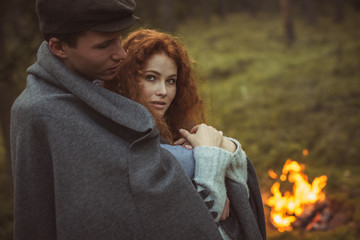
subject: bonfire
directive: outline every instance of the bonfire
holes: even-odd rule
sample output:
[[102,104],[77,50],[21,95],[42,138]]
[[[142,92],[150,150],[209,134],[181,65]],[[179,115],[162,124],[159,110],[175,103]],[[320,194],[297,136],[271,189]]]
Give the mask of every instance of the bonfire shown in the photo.
[[[324,192],[322,191],[326,185],[327,180],[327,176],[323,175],[314,179],[310,184],[307,175],[304,175],[305,165],[299,163],[288,158],[283,167],[282,172],[279,178],[283,182],[287,180],[293,184],[293,189],[282,194],[280,190],[280,180],[274,183],[271,188],[271,192],[273,195],[264,203],[271,207],[270,220],[273,225],[281,232],[290,231],[294,228],[294,223],[304,215],[304,210],[325,202],[326,197]],[[270,169],[269,174],[272,179],[277,179],[279,175]],[[306,155],[309,153],[305,149],[302,154]]]

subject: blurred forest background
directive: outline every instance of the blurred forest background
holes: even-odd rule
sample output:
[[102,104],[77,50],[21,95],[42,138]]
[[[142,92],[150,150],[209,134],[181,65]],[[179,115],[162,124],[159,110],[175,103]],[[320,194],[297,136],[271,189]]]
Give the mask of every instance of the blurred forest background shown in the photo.
[[[268,239],[359,239],[360,231],[360,128],[360,0],[159,0],[136,0],[138,6],[135,14],[143,19],[131,30],[141,27],[148,27],[170,32],[179,37],[186,45],[192,58],[196,61],[202,77],[206,80],[200,87],[208,105],[209,123],[222,130],[225,135],[239,139],[256,168],[264,198],[268,197],[273,180],[269,178],[267,171],[272,169],[279,174],[286,159],[290,158],[305,164],[309,180],[324,174],[328,176],[326,195],[340,205],[343,213],[343,221],[335,228],[321,232],[309,232],[299,231],[280,233],[268,224]],[[9,112],[13,101],[25,86],[26,70],[36,59],[36,51],[42,40],[34,7],[35,0],[3,1],[0,10],[0,127],[0,239],[12,239],[12,217],[13,197],[9,148]],[[309,149],[309,156],[301,155],[303,149]],[[265,206],[267,215],[270,210]]]

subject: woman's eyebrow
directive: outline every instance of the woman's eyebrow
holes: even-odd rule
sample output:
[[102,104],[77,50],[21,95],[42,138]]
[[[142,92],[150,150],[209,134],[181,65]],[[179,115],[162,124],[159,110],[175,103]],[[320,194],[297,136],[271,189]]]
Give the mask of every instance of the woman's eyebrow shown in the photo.
[[153,73],[157,75],[160,75],[160,73],[154,70],[145,70],[142,72],[147,73]]
[[168,77],[177,77],[177,74],[171,74],[173,75],[169,75]]

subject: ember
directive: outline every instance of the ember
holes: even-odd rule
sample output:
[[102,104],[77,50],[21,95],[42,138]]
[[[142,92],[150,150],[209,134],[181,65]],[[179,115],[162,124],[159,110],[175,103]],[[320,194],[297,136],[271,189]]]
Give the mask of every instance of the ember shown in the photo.
[[[308,178],[304,173],[305,166],[295,161],[288,159],[284,165],[280,179],[282,181],[286,181],[286,179],[293,184],[292,192],[286,191],[283,195],[280,191],[280,183],[276,182],[272,185],[271,190],[272,195],[266,202],[266,204],[271,207],[270,219],[272,224],[281,232],[286,231],[291,231],[294,227],[305,225],[304,229],[311,230],[322,227],[323,218],[328,218],[325,210],[324,214],[322,210],[326,209],[327,205],[325,199],[325,194],[321,191],[326,185],[327,178],[325,175],[315,178],[312,183],[308,183]],[[271,178],[277,178],[277,174],[273,170],[269,170],[269,174]],[[305,156],[309,153],[304,150],[303,153]],[[321,214],[315,215],[321,211]]]

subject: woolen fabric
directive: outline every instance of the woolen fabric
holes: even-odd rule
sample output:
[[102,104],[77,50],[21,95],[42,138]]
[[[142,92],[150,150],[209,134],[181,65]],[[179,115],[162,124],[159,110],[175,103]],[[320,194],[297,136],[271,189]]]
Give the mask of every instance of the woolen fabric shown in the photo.
[[14,240],[37,240],[46,239],[69,240],[122,239],[221,239],[217,227],[204,203],[191,182],[173,155],[160,147],[159,135],[152,116],[142,105],[100,87],[70,72],[60,60],[49,51],[47,43],[43,42],[39,49],[37,62],[28,69],[27,86],[14,103],[11,114],[11,147],[15,193],[14,226]]
[[248,176],[247,183],[250,196],[248,199],[247,194],[247,190],[244,186],[229,179],[226,179],[226,184],[227,192],[230,202],[230,216],[225,220],[220,222],[221,227],[235,240],[240,240],[244,239],[249,240],[266,240],[266,227],[263,204],[260,190],[254,166],[248,158],[247,160],[247,170]]
[[[195,175],[195,183],[208,188],[210,193],[204,201],[209,199],[215,201],[213,207],[209,209],[211,213],[214,211],[218,213],[217,220],[221,214],[225,204],[219,207],[217,202],[225,198],[223,195],[227,194],[230,200],[230,216],[224,221],[220,221],[219,231],[224,239],[243,240],[266,240],[266,229],[263,205],[259,184],[255,169],[251,161],[247,158],[238,140],[230,138],[237,146],[237,151],[233,154],[229,153],[232,157],[231,163],[226,172],[225,182],[219,183],[215,183],[215,181],[224,180],[224,176],[219,178],[218,174],[213,174],[214,171],[225,172],[221,167],[212,165],[211,162],[215,160],[224,162],[224,157],[214,154],[210,147],[200,147],[193,149],[197,151],[197,158],[195,159],[187,153],[192,151],[179,146],[163,145],[180,161],[182,166],[190,167],[195,161],[195,169],[197,166],[197,172]],[[198,186],[197,190],[200,191],[204,188]],[[226,193],[224,192],[226,184]]]
[[193,156],[193,151],[185,148],[179,145],[161,144],[161,147],[167,150],[173,155],[175,156],[181,166],[184,170],[187,176],[191,179],[193,179],[194,175],[195,167],[195,160]]

